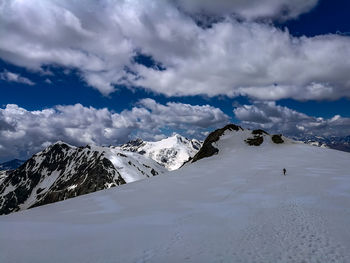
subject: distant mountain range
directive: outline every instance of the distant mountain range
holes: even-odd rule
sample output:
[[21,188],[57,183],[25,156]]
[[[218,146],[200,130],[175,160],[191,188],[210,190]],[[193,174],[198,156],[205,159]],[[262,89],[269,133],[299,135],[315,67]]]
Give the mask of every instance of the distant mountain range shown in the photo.
[[6,162],[0,164],[0,171],[7,170],[12,170],[16,169],[24,163],[25,161],[17,159],[16,159]]
[[333,149],[348,152],[350,152],[350,135],[345,137],[333,137],[335,136],[327,137],[317,136],[307,135],[309,136],[299,137],[294,137],[293,139],[305,142],[306,144]]
[[201,143],[196,140],[190,140],[178,134],[158,142],[147,142],[140,140],[130,142],[121,146],[100,147],[96,146],[75,147],[63,142],[58,142],[48,147],[42,151],[34,155],[20,167],[11,171],[1,171],[0,176],[0,214],[5,214],[67,199],[73,197],[117,186],[162,174],[169,170],[177,169],[200,149]]

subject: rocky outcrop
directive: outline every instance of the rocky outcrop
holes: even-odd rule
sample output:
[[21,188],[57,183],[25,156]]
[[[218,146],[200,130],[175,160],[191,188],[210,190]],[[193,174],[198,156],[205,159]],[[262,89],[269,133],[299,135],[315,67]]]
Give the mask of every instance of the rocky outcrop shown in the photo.
[[282,136],[281,134],[279,135],[273,135],[271,139],[272,139],[272,141],[276,144],[280,144],[284,143],[284,139],[283,141]]
[[235,131],[244,130],[241,127],[233,124],[229,124],[224,127],[225,128],[218,129],[208,135],[208,136],[205,140],[201,148],[196,155],[192,158],[191,162],[195,162],[201,159],[209,157],[214,155],[218,153],[219,150],[215,147],[212,144],[218,141],[225,131]]
[[265,135],[263,134],[268,135],[270,134],[265,131],[261,129],[256,129],[258,130],[253,130],[252,133],[254,135]]
[[244,144],[248,146],[261,146],[265,140],[268,142],[272,142],[276,144],[284,143],[284,140],[282,139],[282,135],[274,135],[272,136],[267,132],[261,129],[254,130],[252,131],[233,124],[229,124],[223,128],[215,130],[214,132],[210,133],[203,143],[202,147],[194,157],[186,163],[195,162],[204,158],[211,157],[219,152],[218,146],[214,145],[219,141],[221,136],[227,131],[234,132],[232,133],[233,139],[230,143],[231,143],[233,147],[238,146]]
[[260,146],[264,141],[264,137],[259,135],[255,135],[255,136],[251,138],[248,138],[244,141],[250,146]]
[[131,181],[154,176],[165,171],[159,165],[154,162],[147,159],[142,163],[143,157],[133,158],[133,153],[125,154],[118,151],[112,151],[108,148],[87,146],[85,147],[76,147],[60,142],[50,146],[43,151],[35,155],[31,158],[19,168],[7,174],[0,185],[0,214],[6,214],[20,210],[30,208],[55,202],[101,190],[121,185]]

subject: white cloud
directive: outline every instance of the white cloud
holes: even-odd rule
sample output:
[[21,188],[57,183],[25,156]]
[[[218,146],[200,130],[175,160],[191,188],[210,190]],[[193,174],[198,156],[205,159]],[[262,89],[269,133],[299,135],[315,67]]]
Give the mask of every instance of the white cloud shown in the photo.
[[3,80],[9,82],[14,82],[29,85],[34,85],[36,84],[27,78],[23,77],[18,74],[10,72],[5,70],[6,71],[0,72],[0,80]]
[[299,100],[305,100],[314,99],[318,100],[329,99],[336,99],[340,97],[350,97],[350,84],[347,73],[350,69],[350,63],[342,58],[350,55],[350,38],[333,35],[322,36],[311,38],[304,37],[300,38],[292,37],[288,32],[279,30],[267,25],[252,23],[239,23],[232,20],[216,24],[210,29],[205,30],[199,35],[195,43],[196,51],[189,55],[182,57],[177,57],[176,64],[167,67],[167,71],[159,71],[139,65],[137,70],[143,77],[135,81],[138,85],[147,87],[152,90],[171,96],[194,95],[203,94],[214,96],[223,94],[230,96],[246,95],[253,98],[265,100],[276,100],[284,98],[291,98]]
[[309,11],[318,4],[318,0],[218,0],[214,1],[210,0],[178,0],[176,1],[182,8],[191,13],[204,13],[213,15],[234,14],[242,18],[251,19],[267,18],[280,19],[285,19],[296,18],[301,14]]
[[[120,113],[115,113],[105,108],[101,109],[96,109],[92,107],[85,107],[80,104],[65,106],[59,106],[38,111],[30,111],[13,104],[9,104],[4,108],[0,108],[0,145],[4,146],[0,150],[0,158],[25,157],[38,151],[57,140],[62,140],[75,145],[95,144],[104,145],[123,143],[134,137],[141,137],[145,139],[158,139],[164,137],[163,129],[176,130],[195,137],[202,137],[202,132],[209,128],[220,127],[229,122],[229,117],[219,109],[207,105],[199,106],[170,102],[164,105],[157,103],[151,99],[143,99],[134,107],[130,110],[125,110]],[[192,128],[196,131],[190,134],[185,133]]]
[[256,102],[252,105],[237,106],[234,110],[235,117],[241,121],[242,125],[255,129],[264,129],[276,133],[281,133],[292,136],[303,136],[307,135],[322,136],[348,136],[350,132],[350,118],[345,118],[337,115],[329,119],[309,116],[291,109],[277,105],[275,102]]
[[[143,87],[148,90],[170,96],[201,95],[215,96],[220,95],[234,96],[243,95],[262,100],[276,100],[284,98],[291,98],[299,100],[311,100],[337,99],[341,97],[350,97],[350,82],[348,76],[350,69],[350,62],[343,58],[350,57],[350,36],[328,35],[312,37],[293,37],[286,31],[279,30],[270,24],[251,22],[238,22],[234,19],[226,18],[206,29],[199,27],[189,15],[175,7],[174,1],[145,1],[141,0],[123,1],[76,1],[61,0],[45,1],[14,1],[4,0],[0,6],[0,21],[7,35],[0,43],[0,57],[9,62],[36,70],[41,70],[41,66],[53,64],[69,68],[77,68],[85,81],[105,95],[115,91],[115,84],[122,84]],[[215,3],[217,10],[212,7],[213,1],[181,0],[177,4],[186,9],[201,10],[212,10],[219,13],[225,10],[239,14],[248,18],[261,17],[279,17],[281,12],[289,17],[295,17],[316,5],[317,0],[265,0],[235,1],[221,0]],[[149,55],[164,66],[165,70],[161,71],[133,63],[133,57],[140,52]]]

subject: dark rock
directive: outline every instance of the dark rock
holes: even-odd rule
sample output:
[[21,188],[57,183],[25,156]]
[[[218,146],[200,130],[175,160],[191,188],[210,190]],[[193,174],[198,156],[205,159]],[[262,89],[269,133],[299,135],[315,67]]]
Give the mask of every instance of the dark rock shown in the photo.
[[253,138],[249,138],[245,140],[246,143],[251,146],[259,146],[263,143],[264,139],[263,136],[254,136]]
[[281,134],[279,135],[273,135],[272,137],[272,141],[276,144],[280,144],[284,143],[284,139],[283,141],[282,136]]
[[208,135],[208,136],[205,140],[201,148],[198,152],[192,159],[192,163],[204,158],[212,156],[218,153],[219,150],[211,144],[218,141],[220,137],[226,130],[235,131],[243,130],[241,127],[233,124],[229,124],[224,127],[225,128],[218,129]]
[[199,150],[200,149],[198,144],[197,144],[193,142],[191,142],[192,147],[196,150]]
[[[40,156],[43,158],[40,163],[36,163],[36,154],[19,168],[13,171],[8,175],[0,186],[0,214],[6,214],[20,210],[19,206],[25,202],[43,178],[53,176],[54,172],[59,174],[58,178],[52,186],[47,191],[39,187],[36,191],[38,201],[35,202],[31,207],[39,206],[63,200],[80,195],[90,193],[99,190],[106,189],[106,185],[116,186],[126,183],[115,168],[109,159],[105,158],[101,153],[89,150],[90,154],[81,154],[81,147],[67,155],[67,152],[72,149],[69,145],[61,144],[55,144],[47,148]],[[10,185],[15,186],[15,189],[5,195],[2,195]],[[76,186],[74,189],[68,190],[72,185]],[[74,168],[70,170],[65,169],[70,166]]]
[[[135,139],[137,140],[133,140],[128,142],[127,143],[120,146],[123,150],[126,150],[132,152],[138,152],[139,148],[145,144],[142,139]],[[143,154],[145,153],[141,153],[139,154]]]
[[37,194],[39,194],[45,189],[41,188],[38,188],[36,191]]

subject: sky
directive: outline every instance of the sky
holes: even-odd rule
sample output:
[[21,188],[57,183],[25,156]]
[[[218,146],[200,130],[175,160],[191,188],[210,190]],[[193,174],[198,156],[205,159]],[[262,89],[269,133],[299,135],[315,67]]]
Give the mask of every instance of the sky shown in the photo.
[[16,158],[27,158],[32,154],[59,140],[78,146],[87,144],[118,145],[131,139],[158,140],[177,132],[189,138],[204,139],[208,132],[232,122],[247,128],[261,128],[273,133],[282,133],[288,136],[350,136],[350,31],[349,2],[345,0],[160,0],[99,0],[45,0],[0,0],[0,161]]

